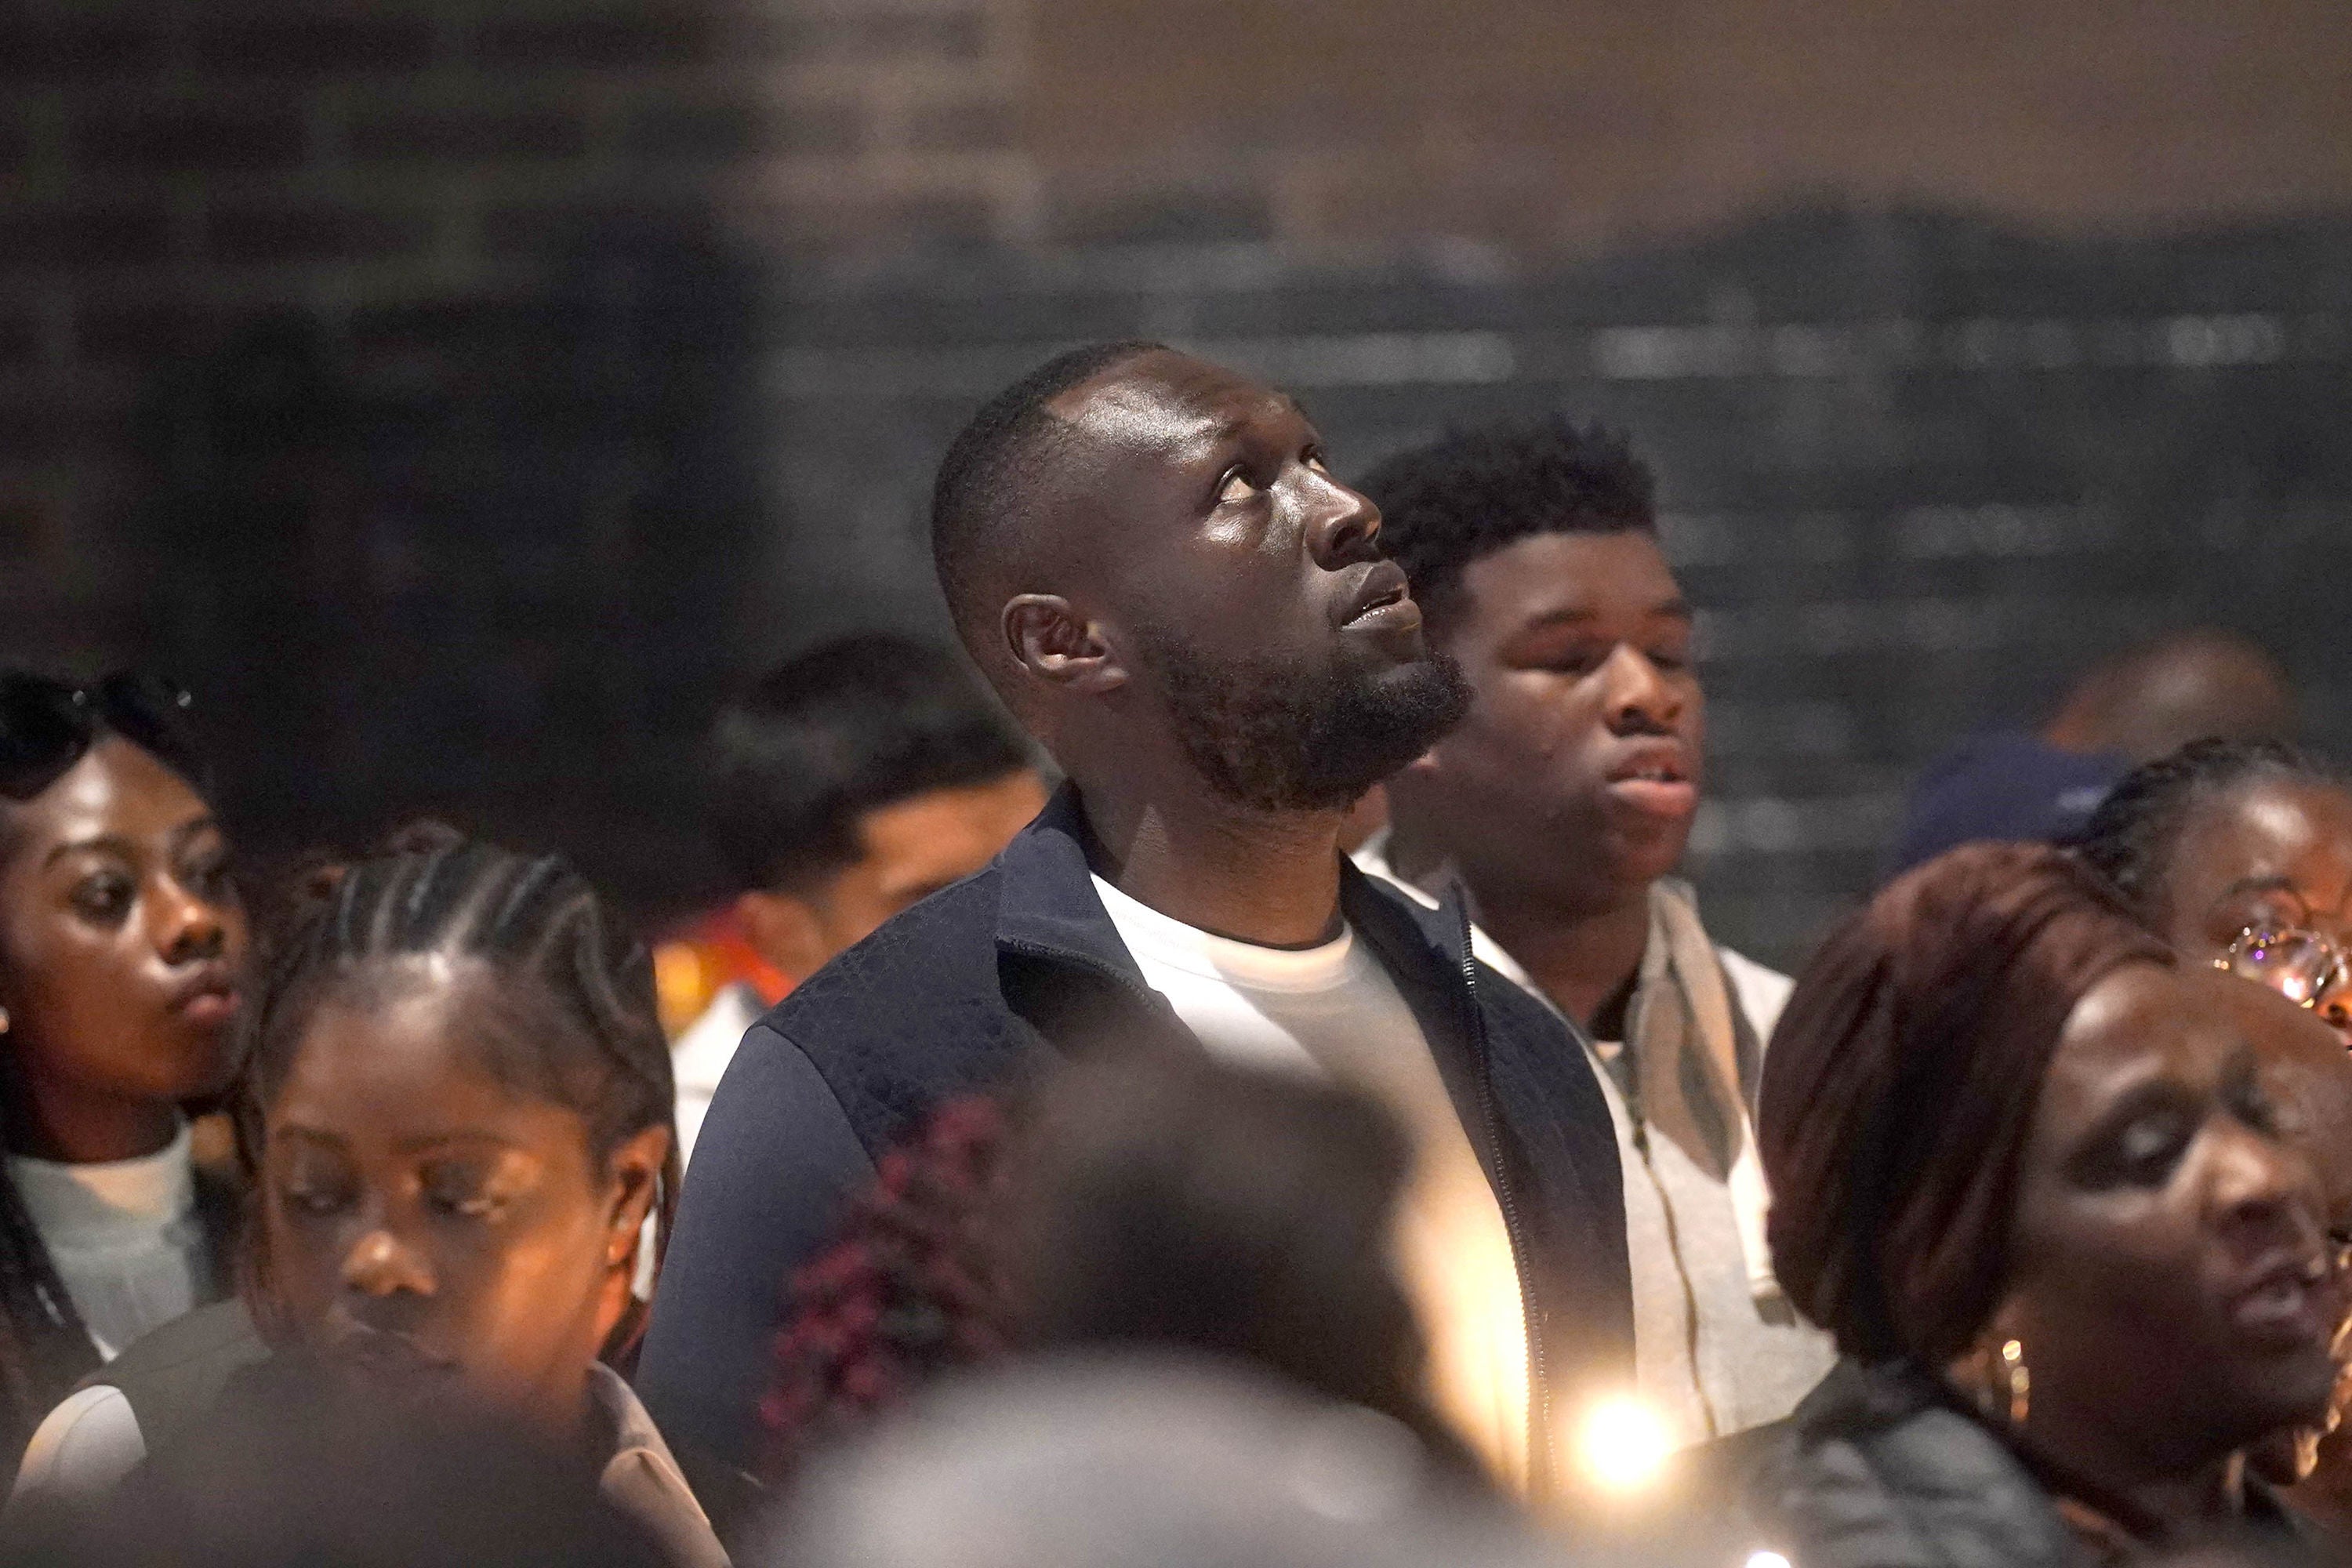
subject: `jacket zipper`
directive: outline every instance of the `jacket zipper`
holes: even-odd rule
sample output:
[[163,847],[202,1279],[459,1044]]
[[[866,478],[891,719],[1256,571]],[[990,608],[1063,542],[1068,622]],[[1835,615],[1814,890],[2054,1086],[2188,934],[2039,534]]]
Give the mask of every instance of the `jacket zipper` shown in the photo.
[[1539,1500],[1549,1496],[1552,1486],[1551,1398],[1540,1312],[1533,1294],[1531,1257],[1504,1149],[1500,1119],[1494,1090],[1486,1030],[1477,997],[1472,930],[1466,909],[1455,905],[1461,936],[1460,961],[1481,1120],[1493,1160],[1496,1190],[1514,1261],[1528,1344],[1529,1380],[1529,1495]]

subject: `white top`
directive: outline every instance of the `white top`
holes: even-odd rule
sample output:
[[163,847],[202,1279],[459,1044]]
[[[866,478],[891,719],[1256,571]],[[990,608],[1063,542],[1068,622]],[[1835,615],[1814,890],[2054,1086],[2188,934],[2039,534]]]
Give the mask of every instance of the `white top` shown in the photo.
[[[1676,1446],[1693,1445],[1780,1419],[1826,1373],[1836,1356],[1829,1337],[1800,1321],[1773,1321],[1758,1301],[1763,1285],[1777,1296],[1764,1231],[1769,1202],[1751,1132],[1743,1127],[1742,1149],[1728,1180],[1702,1170],[1669,1138],[1640,1138],[1621,1080],[1628,1069],[1622,1042],[1587,1041],[1590,1060],[1609,1107],[1621,1160],[1635,1333],[1635,1383],[1643,1399],[1664,1419]],[[1734,999],[1760,1042],[1768,1039],[1792,987],[1791,980],[1728,949],[1715,947]],[[1559,1014],[1523,968],[1482,929],[1473,926],[1473,951],[1485,963]],[[1385,833],[1358,850],[1355,863],[1428,907],[1435,900],[1394,873],[1385,859]]]
[[8,1171],[69,1298],[101,1356],[108,1360],[143,1333],[193,1310],[206,1292],[212,1272],[207,1241],[197,1212],[190,1131],[184,1121],[170,1144],[154,1155],[95,1163],[64,1163],[16,1155],[8,1156]]
[[1347,929],[1328,943],[1304,950],[1266,948],[1204,932],[1150,909],[1097,877],[1095,888],[1131,957],[1207,1050],[1228,1063],[1334,1079],[1371,1094],[1395,1114],[1413,1139],[1416,1166],[1398,1215],[1395,1259],[1401,1284],[1414,1305],[1429,1351],[1428,1390],[1433,1405],[1506,1482],[1523,1489],[1528,1473],[1528,1377],[1523,1301],[1503,1215],[1416,1021],[1383,966]]
[[[662,1436],[627,1384],[608,1367],[597,1363],[590,1368],[589,1396],[614,1433],[614,1451],[599,1476],[599,1489],[606,1501],[646,1531],[670,1568],[729,1568],[729,1559]],[[44,1419],[28,1444],[11,1494],[11,1509],[29,1499],[79,1506],[97,1503],[113,1490],[146,1457],[143,1436],[131,1405],[121,1390],[100,1383],[69,1395]]]
[[749,984],[736,984],[722,987],[701,1016],[680,1035],[671,1048],[676,1090],[676,1120],[682,1171],[690,1159],[698,1133],[719,1084],[747,1031],[763,1013],[757,993]]

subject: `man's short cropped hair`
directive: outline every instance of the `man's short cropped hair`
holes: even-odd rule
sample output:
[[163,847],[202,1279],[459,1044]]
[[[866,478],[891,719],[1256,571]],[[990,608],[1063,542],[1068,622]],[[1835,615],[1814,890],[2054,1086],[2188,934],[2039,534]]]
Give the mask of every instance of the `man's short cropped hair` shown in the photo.
[[957,435],[941,461],[934,484],[930,533],[935,569],[959,634],[976,655],[999,606],[984,602],[992,559],[1018,549],[1017,521],[1034,492],[1042,463],[1049,460],[1057,425],[1045,407],[1056,397],[1125,361],[1166,350],[1160,342],[1130,340],[1086,345],[1059,353],[990,399]]
[[1390,457],[1359,483],[1382,512],[1381,546],[1407,573],[1415,598],[1440,628],[1458,611],[1461,577],[1473,563],[1527,536],[1544,533],[1655,531],[1654,479],[1648,467],[1633,455],[1623,434],[1597,424],[1580,426],[1563,415],[1450,430],[1440,440]]
[[1031,752],[954,655],[892,634],[868,632],[831,642],[782,663],[728,705],[716,721],[710,744],[711,830],[722,868],[740,890],[808,891],[863,858],[859,824],[866,814],[932,791],[986,784],[1034,764]]

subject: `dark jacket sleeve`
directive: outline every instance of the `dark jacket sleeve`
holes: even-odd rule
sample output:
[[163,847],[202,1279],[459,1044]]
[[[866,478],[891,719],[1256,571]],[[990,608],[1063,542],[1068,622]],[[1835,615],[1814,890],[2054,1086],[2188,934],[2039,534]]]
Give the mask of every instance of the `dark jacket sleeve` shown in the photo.
[[729,1462],[747,1467],[756,1449],[756,1409],[769,1382],[770,1352],[789,1278],[834,1232],[847,1200],[872,1180],[873,1165],[831,1089],[800,1047],[765,1022],[753,1026],[720,1081],[698,1142],[656,1293],[636,1379],[639,1394],[661,1431]]

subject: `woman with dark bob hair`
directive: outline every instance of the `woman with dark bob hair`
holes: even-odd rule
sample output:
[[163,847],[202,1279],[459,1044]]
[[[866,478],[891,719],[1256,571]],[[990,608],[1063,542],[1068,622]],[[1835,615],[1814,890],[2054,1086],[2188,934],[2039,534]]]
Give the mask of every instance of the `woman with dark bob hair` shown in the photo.
[[2206,966],[2179,966],[2095,874],[2062,850],[1980,844],[1952,852],[1898,879],[1830,937],[1798,983],[1765,1058],[1759,1143],[1775,1196],[1769,1231],[1775,1267],[1793,1304],[1835,1337],[1843,1361],[1788,1422],[1751,1451],[1742,1486],[1748,1528],[1806,1568],[1948,1563],[2031,1565],[2129,1561],[2241,1530],[2288,1531],[2284,1513],[2239,1458],[2247,1446],[2325,1412],[2340,1285],[2313,1169],[2280,1140],[2253,1043],[2269,1031],[2326,1031],[2306,1011]]

